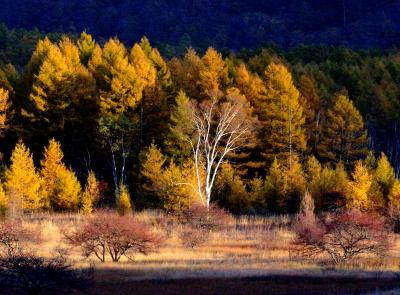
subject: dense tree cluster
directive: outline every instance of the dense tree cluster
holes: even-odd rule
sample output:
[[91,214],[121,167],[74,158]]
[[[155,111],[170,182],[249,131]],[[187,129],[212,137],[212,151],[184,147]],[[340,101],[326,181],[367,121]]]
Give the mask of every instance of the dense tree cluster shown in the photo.
[[[0,197],[0,211],[17,213],[23,210],[81,211],[89,215],[96,205],[115,205],[122,216],[134,208],[162,208],[169,212],[183,211],[204,196],[208,202],[215,202],[235,213],[265,212],[290,213],[299,210],[301,196],[309,190],[319,212],[343,206],[362,209],[385,209],[392,206],[399,206],[400,186],[390,162],[397,163],[397,150],[389,139],[381,146],[368,143],[382,135],[383,127],[397,122],[396,78],[399,72],[396,53],[382,56],[343,49],[318,50],[311,47],[301,47],[282,54],[266,49],[256,52],[242,52],[225,56],[210,46],[202,55],[189,47],[184,56],[166,60],[145,38],[128,48],[115,37],[100,45],[86,32],[76,39],[63,36],[57,43],[46,38],[40,40],[23,70],[5,64],[0,71],[0,126],[4,159]],[[368,84],[362,85],[361,77],[369,77]],[[382,112],[388,115],[382,120],[378,119]],[[373,108],[366,107],[374,99]]]

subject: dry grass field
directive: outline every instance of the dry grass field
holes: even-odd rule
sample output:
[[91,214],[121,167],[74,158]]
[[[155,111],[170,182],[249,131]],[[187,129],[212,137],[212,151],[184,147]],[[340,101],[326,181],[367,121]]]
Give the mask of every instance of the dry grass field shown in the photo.
[[165,225],[161,222],[162,216],[154,212],[143,212],[136,215],[141,221],[152,226],[154,231],[158,231],[165,237],[165,241],[157,253],[146,255],[136,254],[133,260],[123,259],[118,263],[108,261],[101,263],[92,258],[83,257],[79,248],[74,248],[67,244],[63,234],[73,231],[84,223],[86,217],[80,215],[56,214],[31,215],[24,218],[24,223],[29,227],[39,229],[43,239],[39,247],[35,250],[39,256],[49,257],[57,252],[64,252],[76,268],[93,268],[94,285],[87,292],[91,294],[331,294],[374,292],[378,290],[393,289],[399,286],[398,277],[400,262],[400,239],[394,235],[390,237],[393,246],[384,257],[367,256],[361,257],[343,265],[332,265],[326,257],[308,258],[299,256],[296,248],[292,243],[294,235],[290,228],[290,216],[262,217],[232,219],[224,228],[212,233],[208,242],[194,248],[184,247],[180,238],[181,226],[174,224]]

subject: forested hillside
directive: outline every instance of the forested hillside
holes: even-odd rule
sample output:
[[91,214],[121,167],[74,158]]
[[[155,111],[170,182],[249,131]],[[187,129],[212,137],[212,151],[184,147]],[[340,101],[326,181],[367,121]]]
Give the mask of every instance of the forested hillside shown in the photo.
[[[122,0],[117,1],[105,0],[35,0],[1,0],[0,5],[0,21],[13,28],[31,29],[35,27],[47,32],[71,32],[80,33],[83,29],[99,38],[107,39],[116,35],[125,42],[131,43],[146,35],[158,46],[166,47],[164,51],[173,53],[175,49],[179,51],[189,44],[196,48],[206,49],[209,45],[219,49],[226,48],[238,50],[244,47],[256,47],[269,42],[274,42],[286,48],[303,43],[310,44],[345,45],[353,47],[374,47],[385,48],[400,45],[399,35],[400,23],[398,16],[400,12],[400,1],[396,0],[375,1],[355,0],[342,0],[328,1],[306,0],[279,1],[279,6],[275,0],[262,1],[226,0],[221,1],[203,0],[134,1]],[[178,48],[172,49],[168,44]]]
[[[82,33],[79,37],[54,34],[45,39],[40,31],[9,30],[3,26],[4,43],[1,51],[0,94],[3,170],[2,177],[7,195],[22,198],[25,209],[73,210],[92,207],[85,199],[94,186],[98,205],[110,205],[117,201],[130,208],[129,191],[135,208],[161,208],[174,212],[186,207],[195,198],[215,202],[235,213],[262,212],[290,213],[298,210],[301,196],[307,191],[312,192],[318,211],[345,204],[363,208],[383,209],[400,201],[400,183],[396,178],[400,165],[399,141],[400,53],[396,51],[364,51],[323,46],[299,46],[286,51],[270,48],[221,53],[210,46],[203,54],[189,47],[184,55],[167,59],[145,38],[129,46],[114,38],[98,44],[90,34]],[[12,63],[26,59],[26,64]],[[29,48],[35,44],[31,54]]]

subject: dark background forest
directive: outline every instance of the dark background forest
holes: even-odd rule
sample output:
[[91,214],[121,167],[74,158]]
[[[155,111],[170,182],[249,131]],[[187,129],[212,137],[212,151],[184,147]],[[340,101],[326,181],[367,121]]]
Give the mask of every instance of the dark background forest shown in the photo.
[[369,48],[373,47],[386,48],[400,45],[400,38],[397,32],[400,28],[399,14],[400,10],[400,0],[369,1],[361,0],[336,0],[332,1],[302,0],[279,1],[273,0],[257,1],[253,0],[245,1],[223,0],[219,1],[207,0],[162,0],[158,1],[98,0],[1,0],[0,21],[13,28],[31,29],[35,27],[46,32],[66,32],[79,33],[84,30],[94,35],[97,39],[117,36],[125,42],[132,43],[145,35],[159,47],[186,45],[204,49],[211,46],[221,49],[225,48],[238,50],[244,47],[254,48],[271,41],[286,48],[303,43],[312,44],[343,45],[360,48]]

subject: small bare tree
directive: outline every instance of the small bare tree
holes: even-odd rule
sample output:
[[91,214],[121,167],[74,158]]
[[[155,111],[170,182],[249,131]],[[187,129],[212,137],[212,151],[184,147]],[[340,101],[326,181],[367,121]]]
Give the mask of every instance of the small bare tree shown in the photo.
[[244,97],[236,94],[226,95],[226,99],[218,103],[216,99],[204,102],[198,105],[192,102],[192,117],[193,129],[188,139],[191,146],[195,165],[197,181],[197,188],[192,186],[198,195],[203,205],[209,208],[211,200],[212,189],[220,166],[226,158],[226,156],[250,145],[254,138],[254,132],[256,124],[256,119],[251,117],[249,104]]

